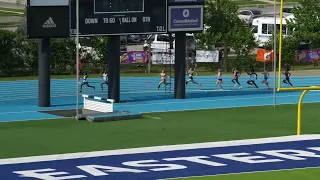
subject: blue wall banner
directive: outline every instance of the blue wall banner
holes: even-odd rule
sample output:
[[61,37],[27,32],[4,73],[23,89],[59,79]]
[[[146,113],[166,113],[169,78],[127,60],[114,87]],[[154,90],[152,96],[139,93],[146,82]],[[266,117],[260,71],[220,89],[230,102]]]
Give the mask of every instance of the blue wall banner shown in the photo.
[[171,32],[180,32],[178,31],[184,32],[199,31],[203,31],[203,6],[201,5],[187,5],[185,6],[169,6],[169,14],[168,19],[169,17],[169,26],[168,30]]

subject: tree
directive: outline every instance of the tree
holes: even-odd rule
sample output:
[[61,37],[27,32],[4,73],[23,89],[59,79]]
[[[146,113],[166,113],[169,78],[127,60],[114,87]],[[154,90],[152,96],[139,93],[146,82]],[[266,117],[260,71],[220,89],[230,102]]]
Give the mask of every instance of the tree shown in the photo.
[[[300,40],[292,35],[289,35],[282,39],[282,64],[285,65],[286,63],[291,64],[295,64],[296,54],[296,50],[298,50]],[[265,43],[264,48],[268,50],[272,50],[274,42],[274,32],[272,36],[269,41]],[[276,41],[277,47],[279,43],[279,32],[277,32],[276,35],[277,36]],[[277,50],[277,57],[279,57],[279,53]]]
[[103,64],[101,65],[106,65],[107,63],[108,46],[108,39],[105,35],[104,37],[98,37],[92,38],[92,48],[93,46],[95,50],[96,50],[98,54],[97,53],[98,59],[98,63]]
[[311,49],[320,47],[320,0],[300,0],[300,6],[298,6],[294,7],[293,12],[295,19],[288,22],[288,28],[294,30],[293,34],[293,37],[302,41],[303,40],[311,41],[311,45],[310,47]]
[[4,30],[0,30],[0,55],[1,53],[0,60],[0,68],[1,70],[0,75],[5,76],[3,75],[9,76],[13,76],[15,71],[15,69],[20,62],[21,65],[21,62],[16,61],[13,54],[11,50],[12,49],[14,48],[14,44],[13,40],[15,37],[15,33],[13,32],[8,31]]
[[256,45],[254,37],[250,29],[245,27],[241,21],[238,16],[238,6],[236,2],[231,0],[218,0],[216,1],[206,1],[204,15],[205,30],[204,33],[198,34],[197,37],[199,40],[200,47],[204,48],[208,50],[212,49],[215,45],[219,44],[223,45],[224,49],[224,61],[223,63],[224,69],[226,72],[228,68],[227,63],[228,52],[227,48],[232,48],[236,51],[237,55],[237,59],[246,59],[246,58]]
[[[300,6],[296,6],[293,10],[294,18],[293,20],[287,20],[287,29],[292,32],[283,38],[282,47],[282,65],[287,63],[291,64],[295,64],[296,58],[296,51],[299,50],[299,46],[302,41],[311,41],[310,49],[320,48],[320,0],[300,0]],[[265,45],[266,49],[271,49],[274,41],[274,36]],[[279,34],[277,31],[277,44],[279,44]],[[284,27],[285,29],[285,24]]]
[[51,57],[50,55],[51,61],[51,72],[54,74],[72,74],[76,71],[72,69],[72,65],[76,63],[75,51],[76,48],[74,40],[71,38],[64,38],[62,39],[51,39]]

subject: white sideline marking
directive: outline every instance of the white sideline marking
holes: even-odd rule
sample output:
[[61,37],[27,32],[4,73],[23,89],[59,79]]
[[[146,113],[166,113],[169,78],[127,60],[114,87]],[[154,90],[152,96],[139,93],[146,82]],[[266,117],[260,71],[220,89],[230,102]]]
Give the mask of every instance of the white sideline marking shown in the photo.
[[5,12],[17,14],[21,15],[24,14],[24,13],[16,11],[12,11],[4,10],[0,9],[0,12]]
[[128,149],[112,150],[103,151],[87,152],[75,153],[61,154],[49,155],[28,157],[12,158],[4,159],[0,159],[0,165],[16,164],[25,163],[39,162],[50,161],[64,160],[86,158],[99,157],[103,156],[122,155],[145,153],[161,152],[183,150],[199,149],[206,148],[231,147],[235,146],[250,145],[272,143],[293,142],[297,141],[312,140],[320,140],[320,134],[312,134],[314,135],[287,136],[256,139],[242,140],[228,141],[218,142],[200,143],[190,144],[176,145],[160,146],[137,148]]
[[145,117],[152,119],[162,120],[161,119],[163,118],[157,117],[156,117],[145,115]]

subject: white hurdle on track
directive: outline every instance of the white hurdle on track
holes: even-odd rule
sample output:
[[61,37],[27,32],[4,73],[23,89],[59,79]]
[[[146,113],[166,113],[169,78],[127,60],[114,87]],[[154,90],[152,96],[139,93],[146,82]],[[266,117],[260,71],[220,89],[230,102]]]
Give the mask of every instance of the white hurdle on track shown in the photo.
[[82,96],[84,99],[83,104],[84,102],[84,109],[100,112],[106,113],[110,113],[113,112],[113,105],[114,101],[113,99],[109,99],[95,96],[87,95],[83,94]]

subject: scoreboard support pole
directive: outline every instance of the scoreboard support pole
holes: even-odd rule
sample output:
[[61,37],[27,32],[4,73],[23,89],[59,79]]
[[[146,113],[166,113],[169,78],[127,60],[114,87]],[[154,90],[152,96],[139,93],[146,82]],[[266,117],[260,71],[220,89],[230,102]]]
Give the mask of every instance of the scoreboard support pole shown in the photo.
[[38,106],[41,107],[50,107],[50,58],[50,53],[51,49],[50,44],[50,38],[43,38],[39,40],[39,46],[38,53],[39,57],[38,62],[39,73],[38,84]]
[[120,101],[120,36],[109,36],[108,39],[108,56],[107,60],[108,68],[108,99],[113,99],[115,103],[119,103]]
[[174,98],[177,99],[185,99],[185,91],[186,83],[185,85],[186,67],[186,62],[185,57],[186,53],[186,33],[184,32],[177,32],[175,35],[175,75]]

